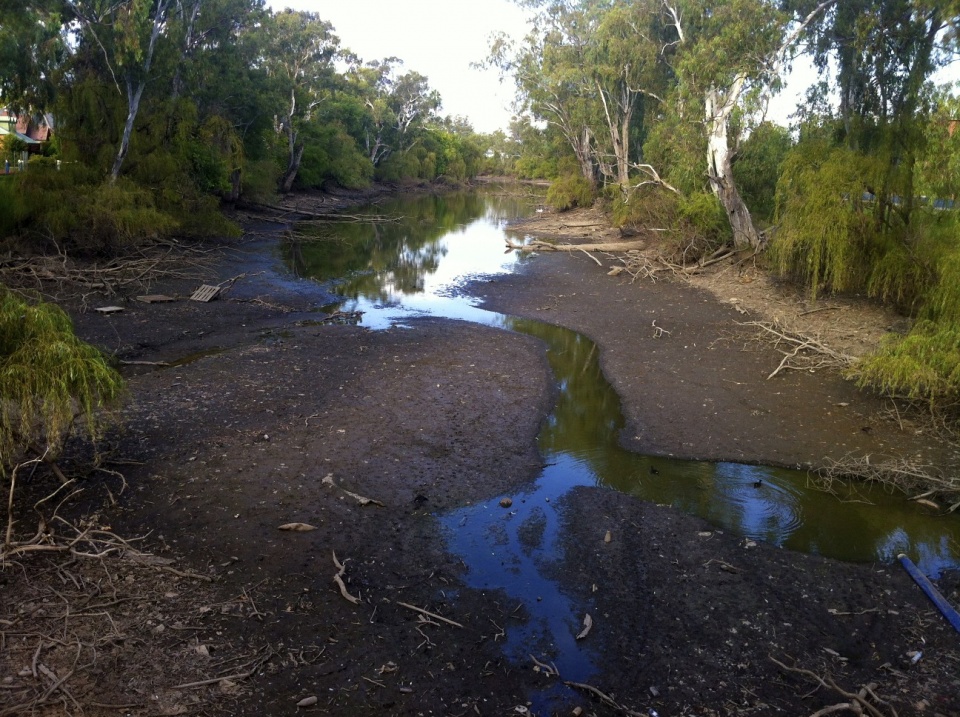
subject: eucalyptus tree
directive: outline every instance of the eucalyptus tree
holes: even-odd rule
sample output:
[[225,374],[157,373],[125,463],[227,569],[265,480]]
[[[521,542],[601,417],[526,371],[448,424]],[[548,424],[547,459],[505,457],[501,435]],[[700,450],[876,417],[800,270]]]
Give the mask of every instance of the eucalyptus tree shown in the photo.
[[530,32],[519,45],[503,33],[493,39],[486,63],[499,68],[503,76],[512,76],[517,89],[517,109],[519,114],[529,113],[535,121],[546,122],[561,133],[575,156],[581,175],[592,184],[597,181],[596,141],[595,122],[596,116],[595,89],[587,68],[587,54],[591,19],[585,8],[574,2],[542,2],[538,0],[520,0],[519,4],[539,10]]
[[616,170],[604,172],[613,176],[622,187],[628,187],[630,180],[630,170],[641,162],[640,152],[631,152],[631,140],[638,114],[643,115],[643,103],[648,100],[658,103],[663,101],[661,95],[667,86],[666,65],[660,61],[660,46],[656,39],[656,18],[658,6],[654,0],[636,0],[632,2],[615,2],[602,9],[586,51],[587,68],[603,110],[602,115]]
[[109,4],[94,0],[62,0],[72,24],[70,29],[78,35],[78,41],[101,53],[111,83],[126,100],[126,118],[110,174],[111,183],[117,179],[129,150],[131,138],[145,89],[150,80],[158,45],[165,39],[169,30],[169,21],[174,0],[123,0]]
[[362,100],[366,113],[361,141],[373,166],[378,168],[393,155],[405,153],[417,143],[419,134],[426,123],[435,118],[441,106],[440,94],[430,87],[428,78],[415,71],[397,72],[403,62],[394,56],[364,63],[355,61],[347,71],[349,86],[358,98]]
[[58,3],[51,0],[0,0],[0,97],[5,106],[15,110],[46,111],[54,100],[56,75],[66,56],[67,51],[61,9]]
[[758,247],[761,236],[737,188],[732,167],[741,138],[743,123],[735,124],[734,119],[764,106],[762,100],[778,82],[785,59],[799,38],[819,16],[838,0],[823,0],[801,16],[782,10],[770,0],[731,0],[721,4],[700,0],[661,0],[669,33],[665,47],[670,47],[677,76],[676,110],[688,120],[698,112],[702,120],[707,176],[710,188],[726,211],[736,246]]
[[276,114],[276,130],[286,141],[287,165],[279,182],[281,191],[288,192],[292,189],[305,149],[301,134],[304,124],[309,122],[317,106],[329,97],[335,71],[334,62],[338,55],[340,40],[333,32],[333,26],[314,13],[287,10],[268,16],[265,25],[266,43],[264,49],[263,63],[277,90],[277,102],[283,106]]
[[823,73],[829,72],[831,63],[836,67],[839,115],[843,125],[843,141],[846,147],[861,155],[877,158],[881,163],[866,189],[876,196],[876,221],[883,225],[894,221],[908,224],[915,206],[913,186],[914,166],[927,141],[924,128],[930,105],[930,77],[938,69],[956,58],[955,33],[960,11],[956,2],[929,2],[925,0],[848,0],[838,5],[820,26],[816,46],[816,62]]

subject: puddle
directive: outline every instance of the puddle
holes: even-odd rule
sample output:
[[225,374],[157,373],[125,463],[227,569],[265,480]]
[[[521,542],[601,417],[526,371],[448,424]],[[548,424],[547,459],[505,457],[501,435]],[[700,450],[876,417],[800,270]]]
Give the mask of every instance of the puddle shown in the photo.
[[222,347],[215,347],[207,349],[189,354],[173,361],[169,362],[165,368],[180,367],[190,364],[207,357],[217,355],[223,353],[226,349]]
[[283,246],[283,257],[297,274],[336,284],[334,291],[344,299],[335,309],[362,313],[361,325],[376,329],[400,326],[417,316],[437,316],[470,321],[527,334],[543,341],[559,390],[558,400],[538,439],[545,466],[537,481],[514,494],[509,510],[498,505],[502,496],[437,517],[447,535],[449,549],[467,564],[466,583],[476,589],[502,591],[526,618],[503,626],[504,652],[519,663],[529,664],[531,646],[538,648],[538,659],[554,661],[566,680],[588,681],[593,671],[593,652],[574,638],[582,626],[583,606],[574,605],[549,576],[549,566],[560,560],[556,502],[577,485],[603,486],[703,517],[725,531],[787,548],[855,562],[892,562],[900,551],[910,556],[928,576],[960,567],[960,518],[930,516],[901,498],[858,484],[859,494],[874,504],[850,503],[808,488],[806,473],[762,466],[675,460],[638,455],[622,449],[617,440],[624,423],[620,400],[600,370],[598,349],[589,339],[559,326],[487,312],[459,294],[458,285],[467,279],[511,271],[524,259],[515,252],[504,253],[503,222],[533,212],[536,201],[463,192],[442,197],[420,197],[383,203],[369,212],[403,217],[396,223],[328,225],[321,240]]

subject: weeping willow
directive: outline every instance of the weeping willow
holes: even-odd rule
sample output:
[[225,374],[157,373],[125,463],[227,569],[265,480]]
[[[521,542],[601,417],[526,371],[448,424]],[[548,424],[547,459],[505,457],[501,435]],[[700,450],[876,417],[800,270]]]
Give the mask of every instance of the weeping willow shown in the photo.
[[847,291],[860,289],[863,281],[863,242],[857,239],[864,233],[863,216],[857,209],[862,197],[864,184],[860,157],[843,148],[832,148],[823,143],[811,142],[801,151],[795,150],[788,155],[778,184],[776,221],[779,227],[770,248],[772,257],[779,272],[808,287],[814,300],[822,290]]
[[70,319],[60,308],[48,303],[29,304],[0,285],[0,474],[6,473],[30,447],[58,450],[66,437],[76,431],[95,439],[109,419],[109,414],[103,410],[115,406],[123,393],[124,382],[99,350],[76,337]]

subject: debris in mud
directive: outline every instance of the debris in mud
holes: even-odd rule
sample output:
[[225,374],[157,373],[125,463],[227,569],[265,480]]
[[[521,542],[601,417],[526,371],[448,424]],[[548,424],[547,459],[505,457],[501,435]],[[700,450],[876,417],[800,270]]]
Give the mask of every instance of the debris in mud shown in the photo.
[[190,300],[206,303],[210,302],[220,294],[221,288],[218,286],[214,286],[203,284],[190,296]]
[[280,525],[278,529],[283,531],[300,532],[307,532],[316,530],[316,527],[307,523],[297,522],[294,522]]
[[581,640],[585,638],[589,633],[593,626],[593,621],[591,616],[587,613],[584,617],[583,622],[583,628],[580,633],[576,634],[576,640]]
[[333,579],[339,588],[341,595],[350,602],[354,604],[358,604],[362,601],[359,598],[354,596],[349,593],[345,584],[342,578],[346,571],[345,564],[340,562],[337,558],[335,551],[333,551],[332,556],[334,565],[338,570]]
[[332,487],[338,488],[345,494],[355,499],[361,506],[374,505],[381,507],[386,507],[384,503],[378,500],[369,498],[347,490],[337,485],[333,478],[333,474],[329,474],[322,479],[322,484]]

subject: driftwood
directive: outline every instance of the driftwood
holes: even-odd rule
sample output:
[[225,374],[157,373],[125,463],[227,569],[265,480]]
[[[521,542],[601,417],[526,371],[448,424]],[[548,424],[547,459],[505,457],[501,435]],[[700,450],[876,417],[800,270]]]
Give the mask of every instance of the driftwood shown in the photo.
[[534,240],[527,244],[519,244],[508,239],[506,243],[508,249],[529,253],[540,251],[564,251],[573,252],[577,251],[592,252],[609,252],[628,251],[641,248],[644,242],[640,241],[622,242],[608,242],[585,244],[553,244],[540,240]]

